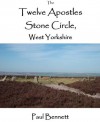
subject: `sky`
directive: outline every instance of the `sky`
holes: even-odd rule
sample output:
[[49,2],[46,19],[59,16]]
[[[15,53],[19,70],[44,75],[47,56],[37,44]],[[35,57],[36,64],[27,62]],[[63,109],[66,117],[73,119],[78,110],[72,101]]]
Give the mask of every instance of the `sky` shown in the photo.
[[57,72],[76,73],[100,73],[100,44],[0,44],[0,71],[9,72]]

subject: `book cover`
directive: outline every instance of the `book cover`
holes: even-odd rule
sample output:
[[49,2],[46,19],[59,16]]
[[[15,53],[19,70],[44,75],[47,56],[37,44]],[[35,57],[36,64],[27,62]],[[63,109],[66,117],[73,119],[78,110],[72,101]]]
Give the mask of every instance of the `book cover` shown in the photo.
[[0,120],[3,122],[9,121],[12,122],[22,121],[27,122],[36,121],[67,121],[71,122],[78,121],[76,122],[83,121],[100,122],[99,112],[100,114],[100,13],[100,4],[99,0],[80,0],[40,0],[8,0],[10,1],[4,0],[0,2],[0,116],[1,114]]

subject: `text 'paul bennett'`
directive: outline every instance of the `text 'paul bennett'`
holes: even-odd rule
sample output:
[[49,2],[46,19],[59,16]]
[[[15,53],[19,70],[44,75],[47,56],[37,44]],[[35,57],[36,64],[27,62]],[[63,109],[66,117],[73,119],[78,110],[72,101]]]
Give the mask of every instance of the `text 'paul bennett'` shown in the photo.
[[40,115],[35,114],[37,113],[32,113],[32,120],[41,119],[47,120],[56,119],[69,119],[69,115],[59,115],[53,116],[55,115],[51,115],[48,113],[43,113]]

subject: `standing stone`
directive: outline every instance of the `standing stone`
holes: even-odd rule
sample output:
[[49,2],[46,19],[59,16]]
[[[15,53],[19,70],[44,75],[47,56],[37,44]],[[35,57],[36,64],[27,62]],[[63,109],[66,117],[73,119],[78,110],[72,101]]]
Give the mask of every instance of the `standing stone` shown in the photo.
[[25,79],[27,79],[27,75],[26,74]]
[[14,75],[11,79],[11,81],[15,81],[16,77]]
[[4,78],[0,80],[1,81],[6,81],[7,76],[4,77]]
[[41,76],[39,76],[39,79],[41,79]]
[[34,78],[34,82],[37,83],[38,83],[38,77],[36,75]]
[[39,76],[38,79],[38,83],[41,82],[41,78],[43,77]]

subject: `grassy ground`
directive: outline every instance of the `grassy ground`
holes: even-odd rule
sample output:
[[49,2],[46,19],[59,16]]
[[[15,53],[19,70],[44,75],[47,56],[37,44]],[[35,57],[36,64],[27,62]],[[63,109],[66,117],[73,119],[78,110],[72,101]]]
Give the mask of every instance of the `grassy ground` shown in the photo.
[[[13,82],[11,81],[12,77],[13,76],[7,76],[7,77],[6,81],[3,82],[2,80],[0,83],[0,107],[3,108],[16,108],[14,107],[20,108],[18,107],[25,108],[23,107],[36,108],[40,107],[47,108],[76,108],[87,108],[85,107],[92,108],[100,108],[100,99],[95,99],[82,95],[78,95],[78,94],[67,91],[58,90],[46,87],[47,86],[41,85],[40,85],[41,83],[44,84],[53,84],[64,83],[71,87],[77,88],[90,94],[99,93],[100,93],[100,78],[96,78],[95,80],[92,78],[91,77],[88,81],[88,78],[67,78],[49,77],[37,77],[39,78],[33,76],[29,77],[21,76],[17,76]],[[4,77],[3,75],[0,79],[3,79]],[[83,82],[81,81],[86,80]],[[40,84],[38,84],[39,82]],[[79,81],[81,82],[78,82]]]
[[[17,76],[14,80],[14,81],[23,82],[31,82],[35,83],[48,84],[52,84],[50,83],[54,84],[58,84],[61,83],[68,84],[73,83],[79,81],[83,81],[85,78],[85,82],[87,80],[88,82],[88,78],[74,77],[73,78],[69,77],[47,77],[45,76],[36,78],[35,76],[26,76],[28,77],[24,76]],[[6,81],[11,81],[12,77],[13,76],[7,76]],[[1,76],[3,77],[0,77],[1,80],[4,76]]]
[[[43,78],[38,78],[38,82],[44,84],[49,84],[53,83],[54,84],[63,83],[68,84],[73,83],[77,81],[79,81],[83,78],[62,78],[58,77],[60,78],[55,77],[49,78],[51,77],[41,77]],[[37,81],[33,79],[35,78],[26,78],[28,79],[18,77],[17,79],[16,77],[16,81],[25,82],[35,82],[36,84]]]
[[54,77],[50,78],[46,78],[48,79],[44,78],[39,79],[39,82],[45,84],[51,83],[55,84],[62,83],[69,84],[80,80],[82,78],[62,78],[58,77],[60,78]]

